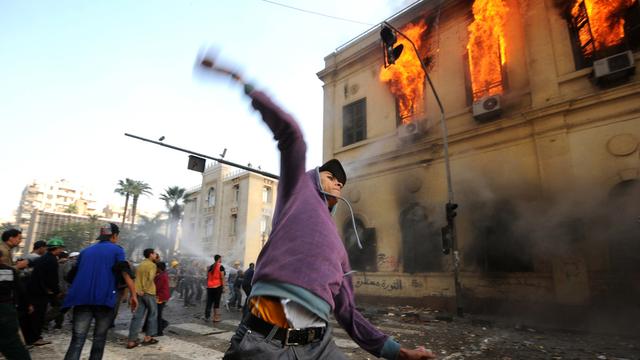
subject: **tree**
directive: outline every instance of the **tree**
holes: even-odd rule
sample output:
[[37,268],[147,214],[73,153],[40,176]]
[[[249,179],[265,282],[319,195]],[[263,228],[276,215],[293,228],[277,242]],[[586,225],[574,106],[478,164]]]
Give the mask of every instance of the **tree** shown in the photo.
[[70,223],[63,225],[56,229],[48,233],[42,238],[37,240],[47,240],[55,236],[60,237],[64,240],[67,251],[79,251],[83,248],[89,245],[97,238],[98,232],[98,228],[94,223],[88,222],[79,222],[75,223]]
[[187,198],[186,189],[178,186],[166,188],[164,193],[159,198],[164,201],[169,215],[169,237],[171,244],[170,252],[172,252],[175,247],[177,240],[177,230],[184,211],[184,204],[189,201]]
[[74,203],[69,205],[68,205],[66,209],[64,211],[65,213],[74,214],[78,214],[78,209],[76,204]]
[[132,215],[131,224],[133,227],[135,220],[138,200],[141,195],[152,195],[151,188],[148,184],[142,181],[138,181],[134,180],[130,189],[130,195],[133,196],[132,206],[132,210],[131,215]]
[[125,228],[124,227],[128,206],[129,200],[131,193],[132,188],[134,187],[134,180],[127,178],[124,180],[118,180],[118,187],[113,191],[125,197],[125,202],[121,227]]
[[140,216],[140,222],[134,231],[128,232],[125,239],[120,243],[126,248],[127,254],[132,255],[138,251],[146,248],[163,249],[160,251],[166,253],[170,246],[167,236],[162,233],[162,229],[165,224],[165,220],[162,219],[163,213],[158,213],[152,218],[145,216]]

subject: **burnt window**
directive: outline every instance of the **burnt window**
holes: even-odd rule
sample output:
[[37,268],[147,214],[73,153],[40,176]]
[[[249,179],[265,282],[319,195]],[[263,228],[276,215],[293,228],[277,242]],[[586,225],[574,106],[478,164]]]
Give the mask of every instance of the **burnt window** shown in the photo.
[[[577,70],[592,66],[594,61],[629,50],[636,51],[640,50],[640,4],[638,0],[628,6],[623,4],[617,6],[609,4],[610,10],[604,9],[604,5],[599,5],[591,0],[580,0],[572,2],[567,6],[563,10],[568,23],[572,44],[572,49]],[[587,10],[589,4],[592,11]],[[603,7],[599,10],[598,6]]]
[[528,234],[517,230],[515,225],[522,220],[512,202],[505,200],[501,200],[489,205],[485,204],[471,211],[477,217],[473,220],[474,240],[465,250],[465,257],[469,265],[473,264],[486,272],[530,272],[534,271],[531,240]]
[[607,211],[602,211],[605,215],[604,222],[607,230],[603,232],[609,245],[609,254],[610,270],[621,273],[636,273],[640,272],[640,232],[640,200],[640,180],[633,179],[620,182],[610,191],[607,205]]
[[402,260],[404,272],[408,273],[431,272],[442,271],[442,261],[443,257],[442,253],[441,232],[439,228],[429,221],[426,208],[416,203],[412,203],[400,213],[400,220],[402,239]]
[[376,256],[377,254],[376,233],[374,228],[365,228],[364,224],[360,219],[356,218],[355,223],[359,238],[362,245],[362,249],[358,246],[352,221],[350,220],[346,222],[343,228],[343,235],[345,240],[345,244],[352,269],[359,271],[376,272],[377,270]]
[[366,138],[366,98],[362,99],[344,106],[343,109],[343,147],[363,140]]

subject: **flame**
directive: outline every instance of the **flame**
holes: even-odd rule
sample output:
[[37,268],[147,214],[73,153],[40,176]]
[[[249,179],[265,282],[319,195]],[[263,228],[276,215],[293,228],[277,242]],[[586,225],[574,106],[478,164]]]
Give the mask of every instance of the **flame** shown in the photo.
[[483,97],[503,93],[502,66],[506,63],[505,32],[505,24],[509,9],[503,0],[475,0],[472,8],[474,17],[474,21],[468,26],[469,38],[467,46],[473,96],[474,101]]
[[[379,76],[380,81],[387,83],[391,92],[398,99],[399,115],[403,123],[410,123],[410,116],[420,111],[424,105],[423,97],[425,76],[419,59],[416,55],[411,44],[403,37],[399,34],[397,44],[402,44],[404,48],[402,55],[396,60],[395,64],[386,68],[382,67]],[[416,48],[420,49],[422,44],[421,36],[428,27],[425,23],[421,22],[417,24],[409,24],[400,30],[415,44]]]
[[[579,37],[582,47],[586,44],[593,38],[595,49],[600,50],[604,48],[620,44],[624,38],[624,20],[622,17],[623,12],[633,5],[636,0],[575,0],[571,10],[571,14],[575,20],[580,14],[580,7],[584,3],[589,21],[589,27],[585,26],[579,32]],[[593,47],[584,47],[584,55],[588,56],[592,55]]]

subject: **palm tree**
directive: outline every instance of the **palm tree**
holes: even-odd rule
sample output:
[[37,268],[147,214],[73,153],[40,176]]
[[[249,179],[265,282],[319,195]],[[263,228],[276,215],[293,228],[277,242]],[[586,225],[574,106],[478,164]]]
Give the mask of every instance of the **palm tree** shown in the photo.
[[169,238],[172,244],[170,251],[171,253],[175,247],[177,240],[177,231],[178,225],[182,217],[184,209],[184,205],[188,200],[186,195],[186,189],[178,186],[173,186],[166,189],[162,195],[161,193],[160,199],[164,201],[169,215]]
[[129,199],[131,194],[131,190],[133,186],[134,180],[127,178],[123,181],[124,180],[118,180],[118,187],[113,191],[125,197],[125,202],[122,222],[120,226],[124,227],[128,206]]
[[141,195],[152,195],[151,188],[148,184],[142,181],[136,181],[134,180],[130,189],[130,193],[133,197],[132,205],[132,209],[131,216],[132,214],[131,224],[133,227],[135,220],[138,200]]

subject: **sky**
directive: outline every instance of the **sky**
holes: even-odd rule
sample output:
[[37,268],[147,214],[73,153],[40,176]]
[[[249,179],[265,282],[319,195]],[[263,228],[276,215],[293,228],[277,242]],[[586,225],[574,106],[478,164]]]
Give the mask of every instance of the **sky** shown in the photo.
[[191,188],[200,184],[202,174],[187,170],[187,154],[123,136],[128,133],[155,140],[164,135],[165,143],[216,157],[226,148],[225,160],[245,165],[259,166],[265,171],[278,174],[278,152],[272,136],[238,86],[225,79],[194,76],[194,66],[198,53],[214,48],[220,60],[236,69],[259,88],[264,90],[300,122],[308,146],[306,167],[310,168],[322,162],[322,83],[315,74],[324,68],[324,57],[415,1],[387,0],[210,0],[154,1],[96,0],[90,1],[0,0],[0,111],[2,182],[0,189],[0,221],[12,221],[24,187],[33,180],[52,181],[63,178],[94,193],[100,208],[109,203],[123,206],[125,200],[114,193],[118,180],[127,178],[147,182],[154,195],[140,199],[139,209],[153,213],[164,208],[158,197],[169,185]]

